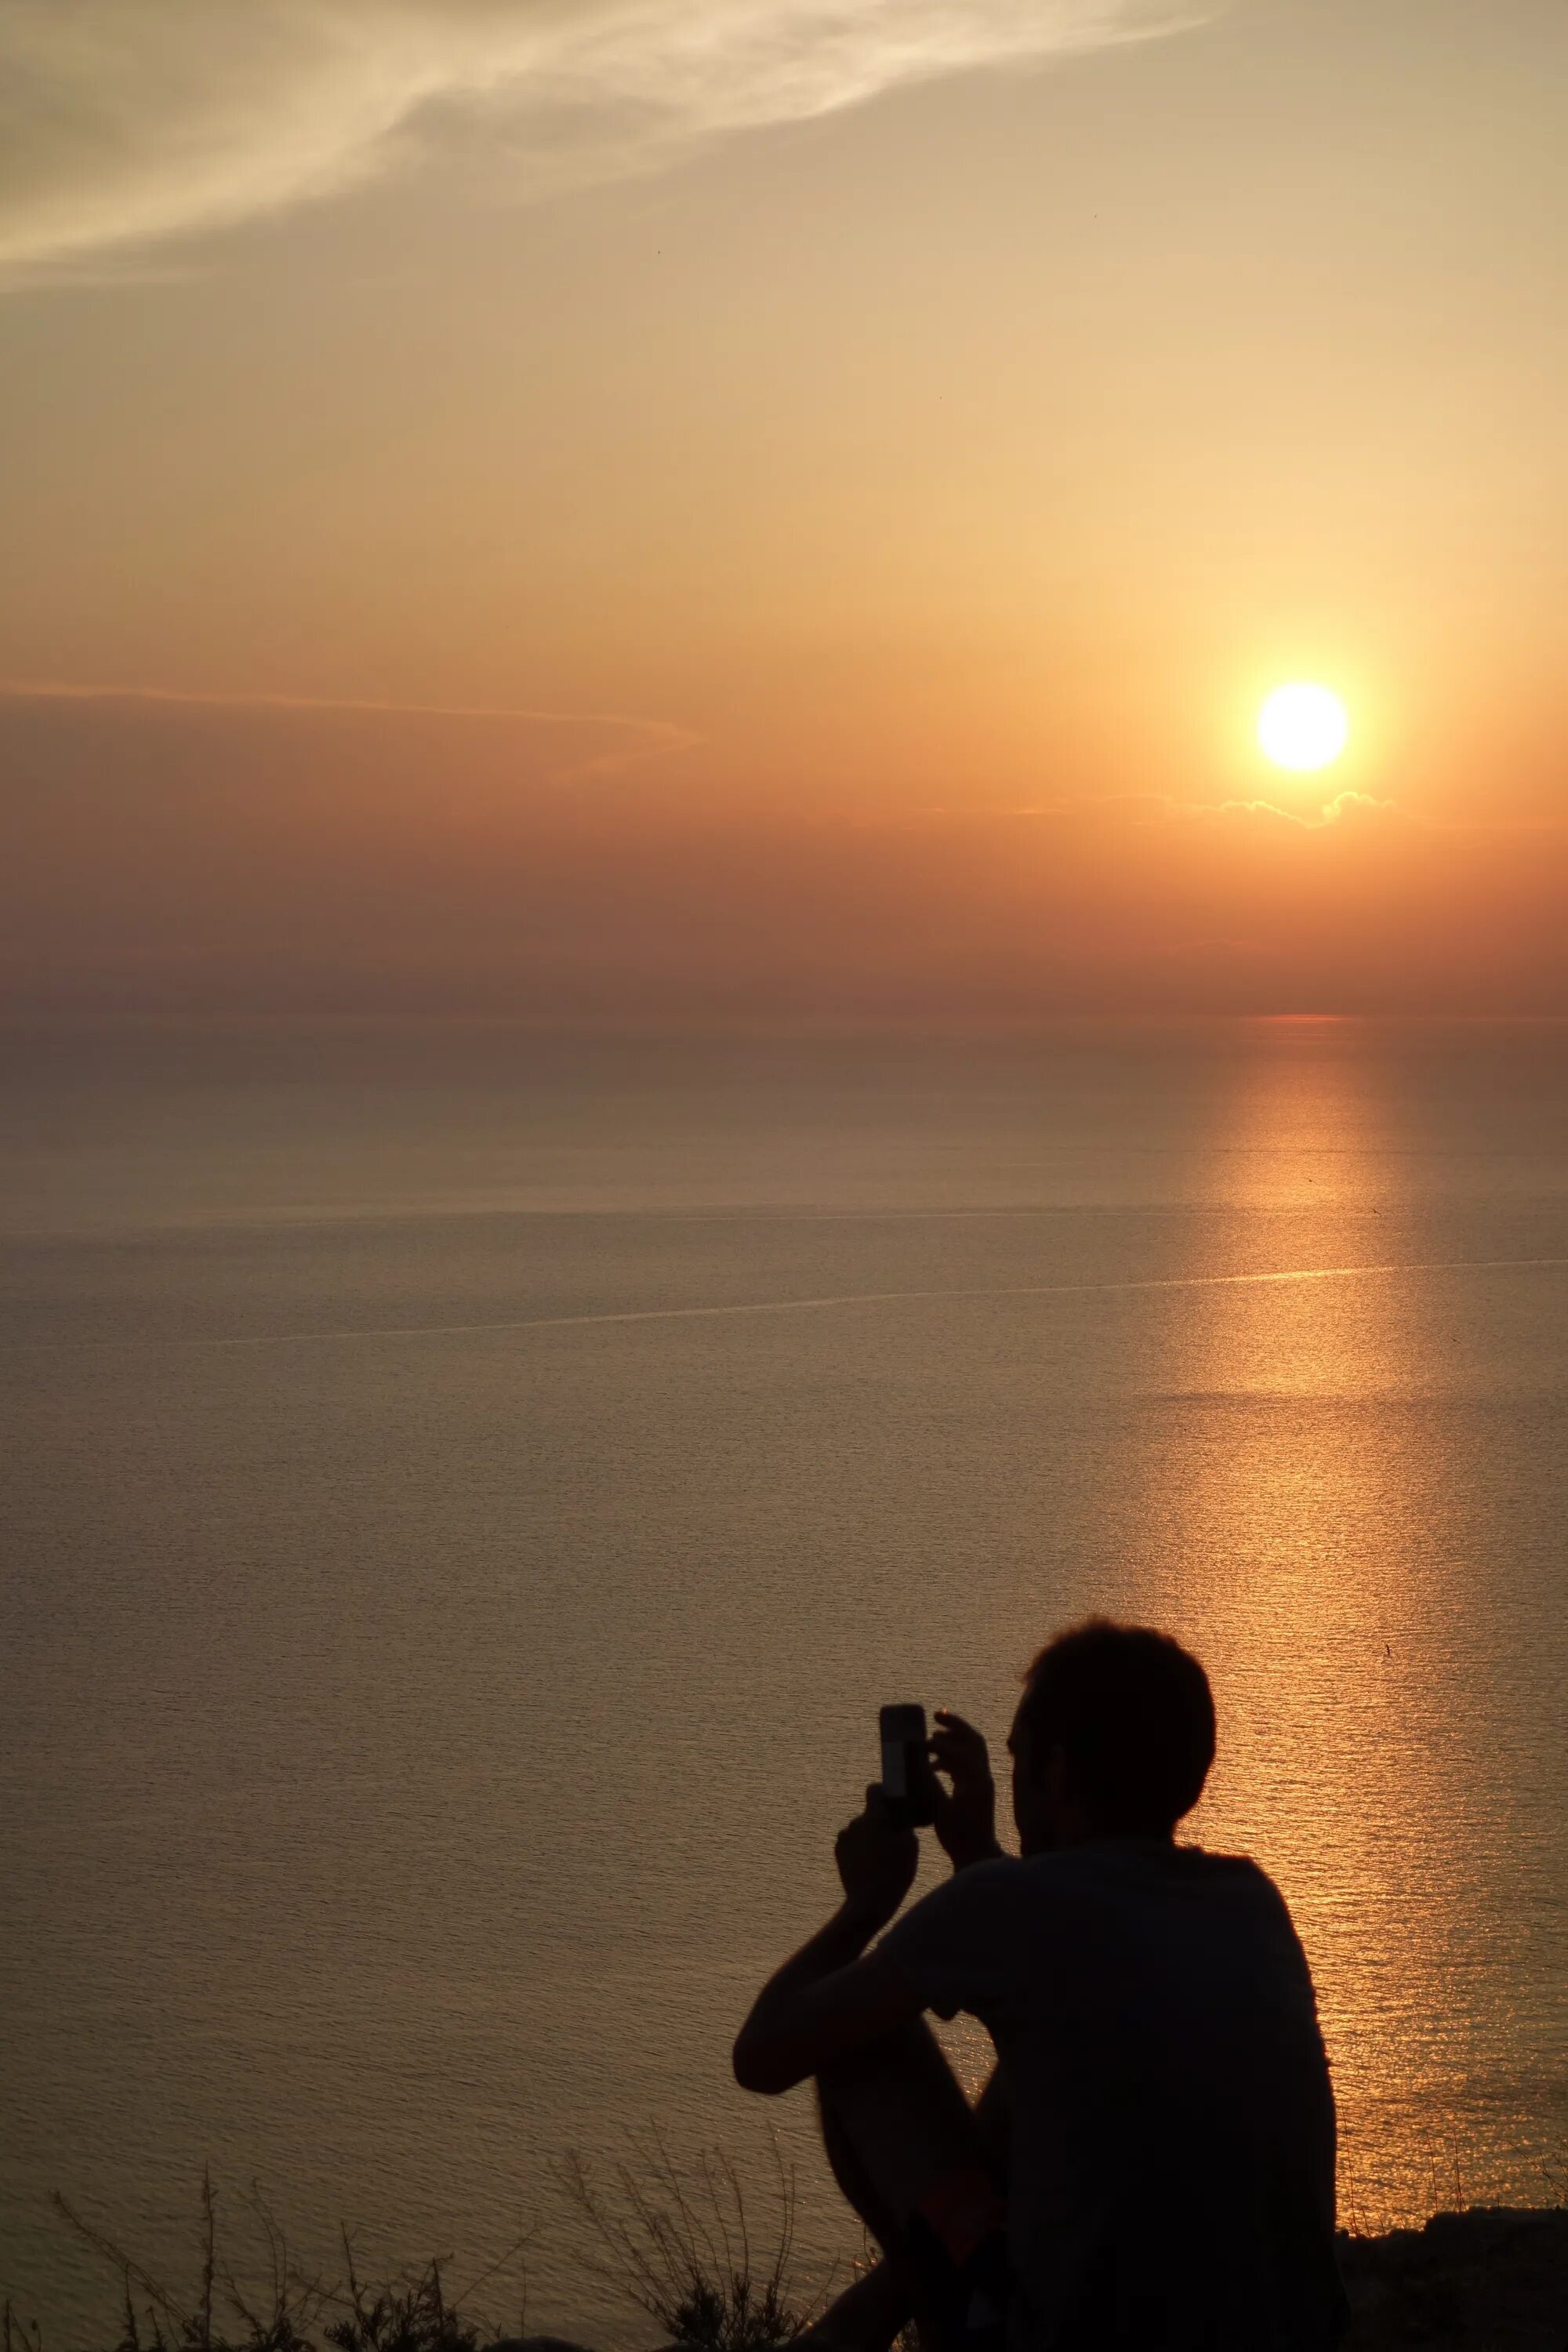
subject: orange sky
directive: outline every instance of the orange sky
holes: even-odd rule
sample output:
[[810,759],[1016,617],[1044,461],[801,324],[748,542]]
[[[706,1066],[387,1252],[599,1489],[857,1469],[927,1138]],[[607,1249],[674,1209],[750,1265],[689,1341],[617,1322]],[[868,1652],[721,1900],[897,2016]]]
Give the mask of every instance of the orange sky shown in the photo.
[[[1253,0],[1188,11],[1066,0],[323,0],[212,15],[180,0],[84,0],[67,43],[51,0],[19,0],[0,24],[0,777],[13,840],[2,962],[12,1017],[453,1013],[543,1020],[1003,1018],[1135,1009],[1567,1011],[1568,660],[1567,14],[1549,0]],[[1336,685],[1355,723],[1346,760],[1316,780],[1267,770],[1250,731],[1264,690],[1296,675]]]

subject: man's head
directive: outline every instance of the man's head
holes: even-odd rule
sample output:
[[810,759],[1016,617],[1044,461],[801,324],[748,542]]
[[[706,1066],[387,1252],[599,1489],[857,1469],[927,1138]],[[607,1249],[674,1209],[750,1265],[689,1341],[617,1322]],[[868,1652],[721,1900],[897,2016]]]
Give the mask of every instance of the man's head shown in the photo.
[[1215,1753],[1215,1726],[1212,1696],[1203,1666],[1169,1635],[1096,1619],[1055,1637],[1029,1667],[1011,1737],[1015,1813],[1025,1854],[1110,1835],[1167,1836],[1196,1801]]

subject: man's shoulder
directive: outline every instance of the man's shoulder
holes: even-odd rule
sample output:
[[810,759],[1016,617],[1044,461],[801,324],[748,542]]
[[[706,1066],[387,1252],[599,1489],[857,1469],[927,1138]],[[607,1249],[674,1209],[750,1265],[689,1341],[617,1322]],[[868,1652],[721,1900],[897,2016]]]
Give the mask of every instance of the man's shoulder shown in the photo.
[[1187,1907],[1244,1915],[1289,1925],[1289,1912],[1279,1888],[1261,1866],[1247,1855],[1211,1852],[1199,1846],[1152,1839],[1121,1839],[1090,1843],[1026,1859],[1018,1865],[1040,1897],[1061,1902]]
[[1175,1845],[1171,1850],[1174,1859],[1176,1878],[1219,1895],[1289,1916],[1284,1898],[1274,1880],[1254,1858],[1244,1854],[1211,1852],[1196,1845]]
[[1258,1864],[1247,1855],[1213,1852],[1198,1845],[1156,1837],[1130,1836],[1095,1840],[1016,1859],[1004,1856],[1002,1864],[1039,1875],[1042,1881],[1118,1876],[1146,1878],[1189,1884],[1244,1884],[1271,1888],[1273,1883]]
[[1246,1855],[1217,1853],[1165,1840],[1123,1839],[1092,1843],[1021,1857],[1005,1854],[972,1865],[928,1893],[891,1932],[896,1943],[906,1922],[914,1922],[912,1935],[946,1929],[1070,1932],[1071,1922],[1110,1914],[1134,1918],[1184,1911],[1268,1924],[1291,1933],[1288,1909],[1275,1884],[1257,1863]]

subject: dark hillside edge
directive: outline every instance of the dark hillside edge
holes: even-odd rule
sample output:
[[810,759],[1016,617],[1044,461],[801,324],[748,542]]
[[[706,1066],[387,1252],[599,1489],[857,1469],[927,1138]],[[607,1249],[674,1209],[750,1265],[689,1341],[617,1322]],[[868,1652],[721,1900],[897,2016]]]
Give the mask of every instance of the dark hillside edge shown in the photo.
[[1339,2254],[1356,2320],[1346,2352],[1394,2352],[1394,2347],[1423,2347],[1423,2352],[1568,2352],[1568,2208],[1536,2210],[1475,2208],[1436,2214],[1419,2231],[1397,2231],[1378,2238],[1341,2237]]
[[[352,2238],[343,2235],[343,2276],[331,2284],[297,2273],[279,2226],[258,2199],[244,2200],[264,2227],[270,2274],[258,2288],[237,2280],[219,2250],[215,2192],[204,2179],[196,2282],[192,2292],[175,2295],[59,2200],[60,2213],[118,2273],[122,2318],[99,2343],[71,2352],[596,2352],[580,2335],[505,2334],[482,2316],[476,2297],[520,2253],[523,2241],[480,2273],[468,2291],[447,2288],[444,2260],[427,2262],[373,2287],[356,2272]],[[1340,2258],[1354,2317],[1344,2352],[1568,2352],[1568,2205],[1540,2209],[1478,2208],[1436,2214],[1422,2229],[1339,2238]],[[610,2280],[647,2314],[645,2344],[671,2352],[772,2352],[816,2314],[783,2294],[788,2232],[772,2266],[753,2268],[757,2241],[736,2268],[700,2226],[676,2239],[665,2210],[650,2201],[642,2210],[674,2260],[667,2281],[641,2264],[589,2264],[601,2286]],[[0,2352],[60,2352],[5,2302]],[[723,2194],[733,2185],[729,2174],[714,2176]],[[772,2278],[775,2294],[758,2292]]]
[[[1344,2352],[1568,2352],[1568,2209],[1523,2210],[1479,2208],[1436,2215],[1423,2228],[1363,2238],[1341,2235],[1341,2259],[1355,2317]],[[500,2340],[487,2352],[586,2352],[581,2344],[548,2336]],[[691,2352],[713,2352],[705,2345]]]

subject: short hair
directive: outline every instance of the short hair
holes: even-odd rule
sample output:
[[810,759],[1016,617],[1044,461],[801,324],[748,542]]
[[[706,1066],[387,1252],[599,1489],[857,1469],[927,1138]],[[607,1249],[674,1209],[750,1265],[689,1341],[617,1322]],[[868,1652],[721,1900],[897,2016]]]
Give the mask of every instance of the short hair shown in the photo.
[[1202,1664],[1168,1634],[1098,1617],[1053,1637],[1026,1672],[1018,1720],[1026,1730],[1036,1769],[1047,1748],[1063,1749],[1070,1788],[1096,1829],[1111,1833],[1164,1835],[1196,1803],[1215,1751],[1215,1715],[1210,1685]]

